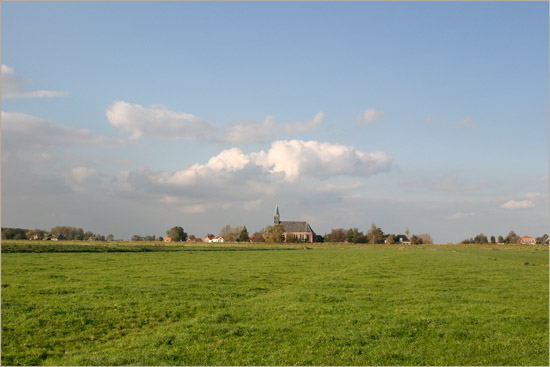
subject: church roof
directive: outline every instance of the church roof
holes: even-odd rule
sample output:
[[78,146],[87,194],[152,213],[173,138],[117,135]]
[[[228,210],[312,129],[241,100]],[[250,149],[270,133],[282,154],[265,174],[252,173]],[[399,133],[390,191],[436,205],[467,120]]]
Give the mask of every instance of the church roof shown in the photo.
[[284,228],[284,232],[309,232],[313,233],[313,231],[307,222],[303,221],[281,221],[280,223],[283,227]]

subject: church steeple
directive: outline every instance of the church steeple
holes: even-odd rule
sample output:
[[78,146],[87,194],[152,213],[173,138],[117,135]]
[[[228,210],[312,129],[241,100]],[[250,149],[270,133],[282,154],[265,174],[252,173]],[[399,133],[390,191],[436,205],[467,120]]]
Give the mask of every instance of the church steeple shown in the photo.
[[278,205],[276,205],[276,207],[274,217],[274,224],[276,225],[280,223],[280,216],[278,208]]

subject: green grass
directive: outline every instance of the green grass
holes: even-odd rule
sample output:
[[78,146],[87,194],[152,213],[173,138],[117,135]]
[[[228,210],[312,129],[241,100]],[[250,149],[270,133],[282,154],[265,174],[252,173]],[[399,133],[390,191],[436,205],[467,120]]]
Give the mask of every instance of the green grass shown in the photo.
[[[128,252],[72,252],[12,253],[3,252],[8,246],[23,247],[29,243],[2,243],[2,365],[549,365],[548,326],[548,246],[363,246],[340,244],[306,245],[236,245],[150,246],[152,250]],[[294,249],[290,251],[274,251],[269,249]]]

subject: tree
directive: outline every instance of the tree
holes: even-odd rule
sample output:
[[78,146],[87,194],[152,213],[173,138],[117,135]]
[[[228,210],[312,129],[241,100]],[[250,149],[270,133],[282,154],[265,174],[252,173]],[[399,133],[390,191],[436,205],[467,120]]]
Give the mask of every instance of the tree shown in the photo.
[[411,240],[411,244],[415,245],[422,244],[422,239],[415,235],[413,235],[410,240]]
[[173,241],[177,242],[182,241],[186,241],[187,239],[187,233],[185,233],[183,228],[179,226],[175,226],[166,232],[167,234],[171,239]]
[[267,226],[264,230],[265,235],[264,236],[266,242],[275,243],[282,243],[284,238],[283,236],[284,230],[283,226],[279,224],[275,224],[272,226]]
[[361,231],[360,234],[356,237],[355,242],[356,243],[368,243],[368,239],[366,235],[364,235]]
[[498,243],[504,243],[505,241],[504,237],[500,235],[498,237]]
[[144,240],[147,241],[155,241],[156,239],[155,235],[148,235],[146,236],[145,236]]
[[44,239],[47,234],[47,232],[43,230],[37,229],[33,229],[35,230],[30,230],[26,232],[25,237],[26,235],[26,239],[33,240],[35,239],[40,240]]
[[227,233],[231,232],[232,228],[228,223],[227,225],[226,225],[220,229],[219,236],[220,237],[225,237]]
[[345,242],[346,240],[346,233],[343,228],[338,228],[340,229],[332,229],[330,234],[326,235],[325,238],[326,242]]
[[349,243],[355,243],[356,238],[362,233],[358,231],[358,228],[355,228],[351,229],[351,228],[346,231],[346,241]]
[[262,233],[260,232],[255,232],[253,235],[252,242],[258,243],[261,242],[265,242],[265,239]]
[[496,243],[496,239],[495,236],[491,236],[490,238],[490,242],[492,243]]
[[407,237],[409,236],[409,229],[408,226],[404,232]]
[[506,236],[505,241],[507,243],[517,243],[518,239],[519,241],[519,237],[514,231],[510,231],[508,235]]
[[480,234],[478,234],[474,239],[474,243],[479,244],[484,244],[488,243],[488,241],[487,236],[486,236],[482,233]]
[[133,235],[131,239],[133,241],[143,241],[143,237],[139,235]]
[[1,228],[1,235],[2,239],[7,240],[22,240],[26,239],[26,234],[29,230],[28,229],[16,228]]
[[237,239],[237,242],[250,242],[249,238],[249,234],[246,228],[246,226],[244,226],[242,230],[241,230],[239,235]]
[[367,233],[367,239],[368,243],[373,244],[377,244],[384,243],[384,234],[382,230],[374,224],[372,224],[371,227]]
[[395,239],[394,235],[391,234],[386,237],[386,244],[393,244],[395,243]]
[[432,235],[425,233],[427,234],[421,234],[417,235],[422,241],[423,244],[433,244],[433,240],[431,236]]
[[106,238],[107,241],[113,241],[114,239],[114,235],[112,234],[108,234]]

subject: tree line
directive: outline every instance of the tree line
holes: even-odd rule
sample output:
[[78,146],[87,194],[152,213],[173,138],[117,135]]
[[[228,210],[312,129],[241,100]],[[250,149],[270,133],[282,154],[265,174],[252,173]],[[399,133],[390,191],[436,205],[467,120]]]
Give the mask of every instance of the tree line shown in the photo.
[[[505,238],[501,234],[497,237],[493,236],[488,237],[482,233],[479,234],[474,237],[471,237],[462,241],[461,244],[483,244],[494,243],[513,244],[518,243],[520,237],[512,229]],[[535,238],[536,242],[540,243],[544,242],[544,236],[540,236]]]
[[[366,234],[356,228],[344,229],[345,228],[332,229],[330,233],[324,235],[321,242],[343,242],[352,243],[385,244],[393,244],[398,243],[396,234],[385,234],[382,229],[374,224],[373,223]],[[412,235],[409,239],[412,244],[432,244],[433,242],[431,235],[425,233],[423,234]],[[410,230],[406,229],[405,234],[408,238]]]
[[67,240],[85,240],[110,241],[114,240],[114,235],[110,234],[106,236],[100,234],[96,234],[90,231],[85,231],[81,228],[66,226],[55,226],[49,231],[38,229],[9,228],[1,227],[1,238],[4,240],[45,240],[61,236]]

